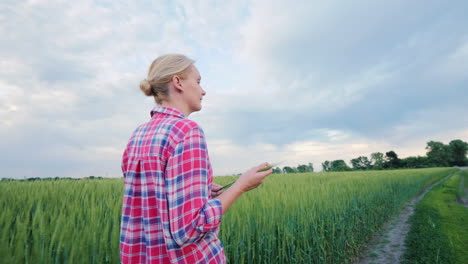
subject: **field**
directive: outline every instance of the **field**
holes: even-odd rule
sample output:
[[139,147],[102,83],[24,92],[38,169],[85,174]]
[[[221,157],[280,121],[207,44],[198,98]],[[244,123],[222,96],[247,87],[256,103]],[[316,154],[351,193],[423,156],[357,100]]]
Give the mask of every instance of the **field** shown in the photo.
[[[369,238],[392,215],[399,211],[407,200],[416,195],[427,186],[454,171],[449,168],[407,170],[273,175],[267,179],[261,187],[242,196],[223,218],[220,236],[230,263],[348,263],[358,254]],[[9,181],[0,183],[0,254],[3,263],[119,263],[119,231],[123,185],[123,179],[88,180],[90,179],[27,182]],[[215,181],[220,184],[228,184],[233,177],[216,177]]]

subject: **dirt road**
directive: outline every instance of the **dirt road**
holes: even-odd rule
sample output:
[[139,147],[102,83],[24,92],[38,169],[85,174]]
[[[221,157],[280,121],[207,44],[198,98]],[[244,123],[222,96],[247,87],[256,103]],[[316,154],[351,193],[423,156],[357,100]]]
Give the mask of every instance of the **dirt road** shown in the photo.
[[423,196],[435,186],[448,179],[451,175],[448,176],[430,186],[422,193],[407,203],[407,204],[400,214],[392,219],[383,226],[383,231],[376,235],[371,240],[368,247],[357,261],[353,262],[356,264],[369,264],[373,263],[384,264],[395,264],[400,263],[400,259],[406,250],[405,243],[406,236],[409,231],[410,225],[409,227],[408,220],[413,213],[416,205]]

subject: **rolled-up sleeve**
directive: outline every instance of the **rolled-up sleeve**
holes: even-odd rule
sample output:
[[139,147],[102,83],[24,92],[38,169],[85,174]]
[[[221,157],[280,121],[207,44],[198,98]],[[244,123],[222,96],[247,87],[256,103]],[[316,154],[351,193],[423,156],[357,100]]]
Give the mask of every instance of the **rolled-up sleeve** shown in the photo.
[[212,177],[207,148],[203,132],[199,127],[191,129],[180,142],[176,145],[172,154],[168,160],[166,170],[166,181],[170,228],[170,232],[173,239],[180,247],[194,242],[202,238],[206,233],[216,231],[221,223],[222,213],[222,207],[221,202],[217,199],[210,199]]

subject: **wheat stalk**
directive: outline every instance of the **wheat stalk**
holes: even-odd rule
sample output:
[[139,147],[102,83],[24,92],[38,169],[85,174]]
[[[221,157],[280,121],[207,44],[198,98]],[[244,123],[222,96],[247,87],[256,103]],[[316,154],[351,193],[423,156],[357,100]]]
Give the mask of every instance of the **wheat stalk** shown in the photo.
[[[268,170],[279,165],[280,164],[284,162],[285,161],[280,161],[282,162],[278,162],[267,166],[257,171],[260,172],[266,171]],[[226,185],[221,187],[221,189],[226,189],[233,185],[236,181],[234,181]]]

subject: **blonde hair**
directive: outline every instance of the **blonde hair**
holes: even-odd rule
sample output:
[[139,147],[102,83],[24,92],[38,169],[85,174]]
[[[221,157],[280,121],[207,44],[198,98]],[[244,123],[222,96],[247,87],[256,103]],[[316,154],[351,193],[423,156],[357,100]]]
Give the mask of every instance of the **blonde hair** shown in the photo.
[[190,67],[195,61],[181,54],[167,54],[159,57],[153,61],[149,68],[147,78],[140,82],[140,88],[146,96],[154,96],[154,97],[157,104],[161,104],[163,100],[167,99],[169,95],[168,84],[172,81],[173,76],[177,75],[181,78],[186,78],[190,70]]

